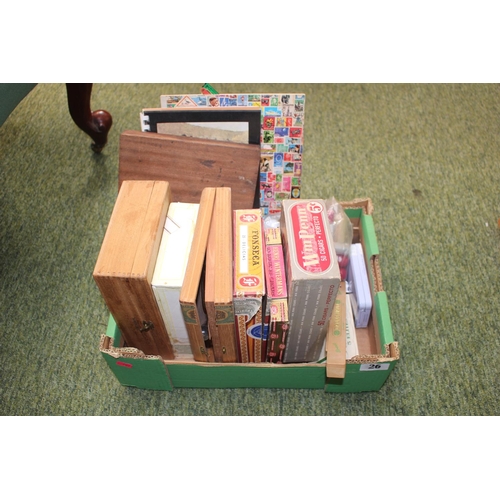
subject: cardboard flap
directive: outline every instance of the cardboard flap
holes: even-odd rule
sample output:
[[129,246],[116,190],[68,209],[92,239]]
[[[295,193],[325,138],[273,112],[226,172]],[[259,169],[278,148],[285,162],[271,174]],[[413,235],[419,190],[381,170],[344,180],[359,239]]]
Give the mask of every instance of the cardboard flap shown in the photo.
[[247,209],[259,206],[259,191],[260,145],[252,144],[244,144],[155,133],[129,130],[122,133],[120,137],[119,164],[119,187],[124,180],[167,180],[170,184],[172,192],[172,201],[198,204],[204,187],[230,187],[232,191],[233,209]]

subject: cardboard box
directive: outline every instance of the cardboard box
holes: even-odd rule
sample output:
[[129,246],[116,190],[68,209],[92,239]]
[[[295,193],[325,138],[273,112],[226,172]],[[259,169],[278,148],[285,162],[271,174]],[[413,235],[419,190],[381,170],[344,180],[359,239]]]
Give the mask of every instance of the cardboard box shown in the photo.
[[180,303],[180,293],[183,283],[192,242],[199,208],[199,204],[177,202],[170,204],[152,279],[152,287],[176,357],[185,357],[193,359],[193,354]]
[[318,363],[286,364],[263,363],[233,364],[220,364],[205,362],[166,360],[158,356],[146,356],[137,349],[123,347],[123,337],[112,316],[110,316],[107,331],[101,337],[100,352],[121,385],[153,390],[172,390],[176,388],[233,388],[240,387],[275,388],[302,388],[322,390],[335,393],[350,393],[380,390],[399,361],[399,343],[394,340],[386,292],[383,290],[378,248],[372,216],[373,206],[370,199],[341,202],[354,227],[353,241],[362,243],[367,266],[373,302],[372,314],[367,328],[355,330],[360,355],[346,361],[344,378],[328,377],[327,365]]
[[247,210],[234,210],[233,215],[234,265],[234,279],[233,296],[236,336],[240,362],[247,363],[261,362],[265,359],[266,353],[263,349],[263,323],[265,287],[264,264],[264,256],[261,209],[249,209]]
[[329,227],[325,202],[321,200],[283,200],[280,226],[282,235],[286,266],[286,273],[288,292],[288,315],[290,330],[284,355],[284,362],[312,362],[319,358],[325,339],[340,281],[340,272],[334,248],[334,243]]
[[286,271],[281,236],[280,228],[268,228],[264,230],[265,244],[265,268],[266,290],[266,319],[268,323],[265,326],[268,346],[267,351],[267,361],[275,363],[283,363],[283,359],[289,332],[288,307],[286,277]]

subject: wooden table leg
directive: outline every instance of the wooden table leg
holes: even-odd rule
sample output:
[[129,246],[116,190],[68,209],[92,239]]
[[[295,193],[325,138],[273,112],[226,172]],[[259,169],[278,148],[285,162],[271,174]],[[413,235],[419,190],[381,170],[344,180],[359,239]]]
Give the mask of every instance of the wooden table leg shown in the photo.
[[93,83],[66,83],[69,110],[70,114],[76,125],[88,135],[95,142],[91,145],[93,152],[100,153],[106,144],[108,133],[112,125],[112,117],[110,113],[104,110],[91,111],[91,105],[90,107],[92,89]]

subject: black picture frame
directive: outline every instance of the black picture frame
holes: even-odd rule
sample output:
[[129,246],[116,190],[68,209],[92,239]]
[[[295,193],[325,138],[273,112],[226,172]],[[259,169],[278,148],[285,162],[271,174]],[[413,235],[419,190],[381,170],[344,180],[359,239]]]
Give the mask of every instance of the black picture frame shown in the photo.
[[236,108],[231,109],[225,108],[198,108],[194,109],[178,108],[161,108],[143,109],[142,113],[145,127],[144,130],[156,133],[158,132],[158,124],[165,123],[183,123],[198,122],[202,123],[211,122],[248,122],[249,144],[261,144],[261,107],[254,109],[244,108],[246,109]]

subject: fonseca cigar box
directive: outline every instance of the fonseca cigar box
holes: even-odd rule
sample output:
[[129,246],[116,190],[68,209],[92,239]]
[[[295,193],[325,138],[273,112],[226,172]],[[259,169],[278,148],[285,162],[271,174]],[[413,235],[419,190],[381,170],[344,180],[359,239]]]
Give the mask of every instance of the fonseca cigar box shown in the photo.
[[285,256],[289,306],[288,311],[290,331],[284,356],[284,363],[310,362],[318,360],[325,340],[333,307],[340,283],[340,273],[332,236],[329,229],[324,200],[289,200],[283,201],[280,225],[281,229]]
[[234,265],[234,279],[233,298],[237,344],[240,362],[249,363],[265,361],[266,353],[263,344],[263,335],[264,331],[263,324],[263,303],[265,295],[264,256],[261,209],[251,209],[247,210],[233,210]]

